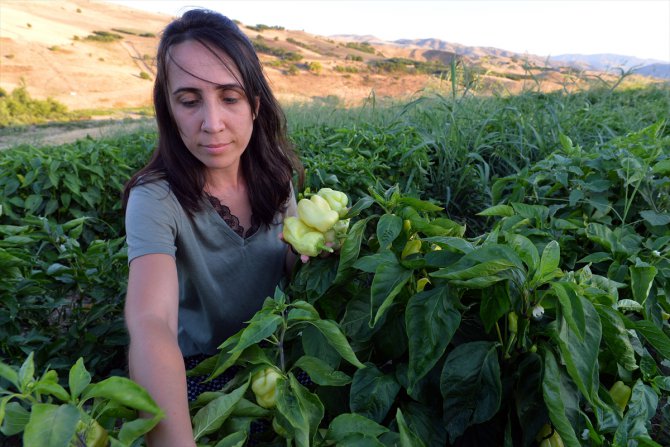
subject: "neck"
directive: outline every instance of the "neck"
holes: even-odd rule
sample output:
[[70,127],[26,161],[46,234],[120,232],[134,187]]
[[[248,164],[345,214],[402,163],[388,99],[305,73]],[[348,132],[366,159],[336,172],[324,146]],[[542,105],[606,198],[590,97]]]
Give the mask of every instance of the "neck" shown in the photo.
[[246,182],[240,168],[235,175],[226,175],[226,173],[209,172],[206,179],[204,190],[209,194],[219,198],[238,194],[241,192],[246,191]]

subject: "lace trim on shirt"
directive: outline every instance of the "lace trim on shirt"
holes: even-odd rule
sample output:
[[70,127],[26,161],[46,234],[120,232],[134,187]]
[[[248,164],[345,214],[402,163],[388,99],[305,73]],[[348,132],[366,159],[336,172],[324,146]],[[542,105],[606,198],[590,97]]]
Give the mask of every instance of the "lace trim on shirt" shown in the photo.
[[245,235],[244,227],[240,225],[239,218],[231,213],[230,209],[219,201],[219,199],[209,194],[205,193],[206,196],[217,213],[234,232],[243,238],[247,238],[254,234],[258,230],[259,226],[255,221],[253,215],[251,221],[251,226]]

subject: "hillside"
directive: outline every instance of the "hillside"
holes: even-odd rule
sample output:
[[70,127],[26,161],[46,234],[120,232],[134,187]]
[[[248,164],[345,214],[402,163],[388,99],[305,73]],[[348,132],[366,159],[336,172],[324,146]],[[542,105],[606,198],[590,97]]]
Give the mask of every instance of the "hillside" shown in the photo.
[[[598,77],[606,82],[614,83],[616,76],[600,72],[548,65],[542,59],[529,55],[519,55],[501,49],[468,47],[436,40],[384,42],[371,36],[348,36],[326,37],[285,29],[276,25],[241,24],[243,30],[256,45],[275,92],[281,101],[304,101],[320,99],[346,104],[358,103],[373,95],[377,98],[406,98],[426,89],[445,91],[451,88],[450,63],[456,63],[458,90],[486,94],[494,93],[513,94],[531,88],[546,91],[583,88]],[[150,13],[96,0],[4,0],[0,6],[0,88],[9,91],[24,83],[32,97],[40,99],[50,97],[73,109],[101,109],[105,110],[146,106],[150,104],[153,71],[153,57],[160,32],[170,20],[170,16]],[[636,76],[634,82],[651,82]]]

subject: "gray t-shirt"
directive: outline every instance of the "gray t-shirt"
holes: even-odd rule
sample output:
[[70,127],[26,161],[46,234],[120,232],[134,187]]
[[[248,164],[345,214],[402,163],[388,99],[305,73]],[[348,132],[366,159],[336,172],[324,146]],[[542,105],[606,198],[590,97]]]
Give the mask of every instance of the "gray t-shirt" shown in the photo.
[[131,190],[125,217],[129,264],[134,258],[148,254],[167,254],[175,257],[179,284],[178,342],[184,357],[199,354],[213,355],[224,340],[241,329],[261,306],[266,297],[272,296],[284,273],[287,246],[278,238],[283,226],[283,216],[279,213],[270,228],[262,226],[248,238],[242,238],[229,227],[208,201],[204,200],[202,209],[191,218],[183,209],[165,180],[137,186]]

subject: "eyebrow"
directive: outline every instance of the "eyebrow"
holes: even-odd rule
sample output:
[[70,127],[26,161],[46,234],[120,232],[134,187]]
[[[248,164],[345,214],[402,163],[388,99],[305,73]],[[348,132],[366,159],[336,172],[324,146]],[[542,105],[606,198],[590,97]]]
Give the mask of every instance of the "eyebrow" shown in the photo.
[[[240,84],[234,83],[224,84],[216,85],[215,89],[220,91],[231,90],[237,90],[241,92],[245,91]],[[172,94],[173,95],[184,92],[190,93],[194,92],[198,92],[202,90],[198,88],[192,87],[182,87],[173,91]]]

